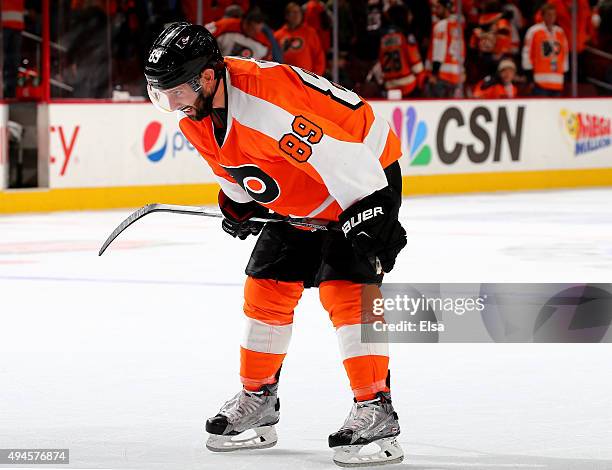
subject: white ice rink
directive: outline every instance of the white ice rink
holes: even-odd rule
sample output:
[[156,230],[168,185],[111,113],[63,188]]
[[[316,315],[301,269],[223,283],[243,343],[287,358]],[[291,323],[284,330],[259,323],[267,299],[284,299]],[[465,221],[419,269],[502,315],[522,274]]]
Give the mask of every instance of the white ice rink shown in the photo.
[[[219,220],[168,214],[152,214],[129,228],[101,258],[96,253],[103,240],[130,210],[0,216],[0,448],[70,448],[71,468],[208,469],[333,469],[326,436],[340,427],[351,406],[351,395],[337,349],[335,334],[314,290],[307,291],[296,312],[293,339],[281,378],[281,420],[278,426],[279,442],[275,448],[252,453],[212,454],[204,449],[204,420],[239,389],[238,370],[243,273],[254,239],[235,241],[220,230]],[[394,401],[402,426],[400,441],[406,453],[404,469],[612,469],[612,344],[398,344],[390,346]],[[410,240],[388,282],[612,282],[612,190],[596,190],[420,198],[405,199],[401,217]]]

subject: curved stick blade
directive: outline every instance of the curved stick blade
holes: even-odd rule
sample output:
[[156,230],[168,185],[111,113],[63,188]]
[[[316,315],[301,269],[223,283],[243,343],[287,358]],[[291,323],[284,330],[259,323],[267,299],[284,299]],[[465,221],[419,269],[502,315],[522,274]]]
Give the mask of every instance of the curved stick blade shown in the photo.
[[128,227],[136,221],[152,212],[155,212],[158,208],[159,204],[149,204],[142,207],[131,214],[122,222],[115,229],[106,240],[103,244],[99,251],[98,255],[101,256],[112,242]]

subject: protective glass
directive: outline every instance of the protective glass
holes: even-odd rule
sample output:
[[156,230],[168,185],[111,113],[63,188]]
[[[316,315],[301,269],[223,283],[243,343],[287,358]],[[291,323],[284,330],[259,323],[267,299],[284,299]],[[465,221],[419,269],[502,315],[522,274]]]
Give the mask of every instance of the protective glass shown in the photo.
[[183,108],[187,106],[193,106],[196,101],[199,92],[201,88],[197,77],[190,81],[173,88],[165,90],[158,89],[149,84],[147,86],[147,91],[151,101],[157,109],[163,112],[172,112]]

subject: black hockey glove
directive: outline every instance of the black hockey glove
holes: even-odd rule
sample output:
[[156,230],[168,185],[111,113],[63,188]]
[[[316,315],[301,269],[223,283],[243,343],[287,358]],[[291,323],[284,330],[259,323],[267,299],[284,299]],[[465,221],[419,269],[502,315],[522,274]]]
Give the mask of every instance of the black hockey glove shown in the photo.
[[342,229],[347,239],[351,241],[356,251],[361,255],[368,258],[371,262],[378,258],[384,272],[389,272],[393,269],[397,255],[407,245],[406,232],[397,219],[402,198],[389,186],[369,195],[346,209],[339,217]]
[[250,235],[258,235],[264,226],[264,222],[257,222],[248,220],[253,217],[268,217],[269,213],[268,209],[253,201],[245,203],[238,203],[232,200],[220,189],[218,197],[219,208],[224,216],[222,223],[223,230],[235,238],[237,237],[242,240],[246,239]]

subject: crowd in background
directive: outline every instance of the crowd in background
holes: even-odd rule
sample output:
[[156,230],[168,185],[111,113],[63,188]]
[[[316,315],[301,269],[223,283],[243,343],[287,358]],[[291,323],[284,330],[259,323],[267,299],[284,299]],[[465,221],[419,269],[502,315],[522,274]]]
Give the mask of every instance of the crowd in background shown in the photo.
[[[454,0],[338,0],[339,83],[367,97],[460,97],[509,98],[528,95],[551,96],[568,95],[572,61],[571,0],[462,0],[460,15]],[[174,21],[201,21],[217,38],[224,55],[239,55],[293,64],[332,78],[332,1],[310,0],[201,0],[152,0],[50,0],[52,96],[68,98],[119,98],[145,96],[142,68],[148,46],[165,25]],[[39,94],[41,11],[40,0],[2,0],[3,75],[4,97],[36,98]],[[578,0],[576,48],[578,59],[579,96],[612,95],[612,0]]]

